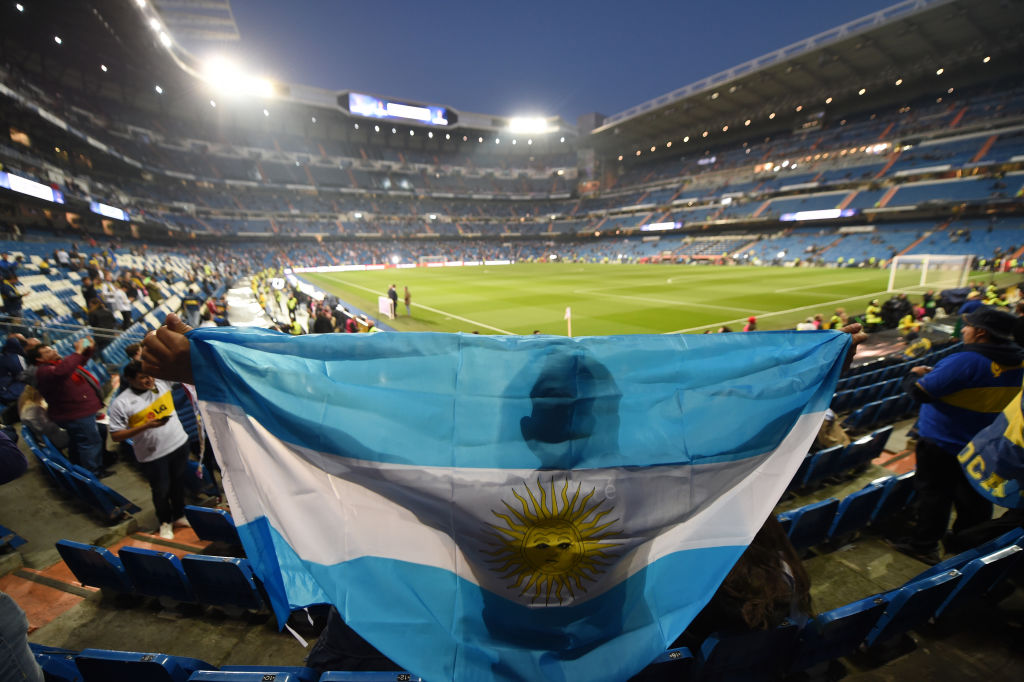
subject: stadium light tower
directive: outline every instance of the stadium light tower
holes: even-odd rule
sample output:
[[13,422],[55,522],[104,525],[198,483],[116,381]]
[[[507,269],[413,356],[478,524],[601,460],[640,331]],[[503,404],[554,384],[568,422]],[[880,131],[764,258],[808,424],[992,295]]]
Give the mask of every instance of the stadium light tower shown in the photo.
[[541,134],[551,131],[551,127],[548,122],[544,117],[514,117],[509,119],[508,128],[510,132],[524,134]]
[[220,57],[216,57],[204,63],[201,75],[206,82],[220,94],[246,94],[259,96],[264,98],[273,96],[275,92],[273,83],[266,78],[256,77],[246,73],[233,61]]

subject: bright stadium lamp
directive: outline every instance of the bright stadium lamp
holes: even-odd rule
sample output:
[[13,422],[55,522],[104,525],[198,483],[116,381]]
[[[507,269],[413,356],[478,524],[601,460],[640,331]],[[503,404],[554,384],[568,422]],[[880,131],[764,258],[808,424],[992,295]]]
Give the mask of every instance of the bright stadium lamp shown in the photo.
[[551,129],[544,117],[514,117],[509,119],[508,128],[510,132],[526,134],[536,134],[550,132]]
[[169,48],[172,44],[172,40],[169,35],[165,32],[161,31],[158,36],[160,41],[163,46]]

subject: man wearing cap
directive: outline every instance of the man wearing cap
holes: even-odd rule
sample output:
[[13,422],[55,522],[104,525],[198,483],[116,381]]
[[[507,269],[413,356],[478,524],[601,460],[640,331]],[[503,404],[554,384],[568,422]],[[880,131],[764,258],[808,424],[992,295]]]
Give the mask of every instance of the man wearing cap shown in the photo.
[[1024,350],[1013,341],[1013,332],[1018,319],[1009,312],[988,306],[983,306],[963,317],[963,350],[943,358],[934,368],[924,366],[914,367],[904,381],[904,387],[921,405],[917,427],[920,435],[916,450],[917,471],[914,484],[918,494],[918,516],[916,532],[912,538],[894,544],[895,548],[930,563],[939,561],[939,542],[947,531],[951,509],[955,505],[958,516],[953,528],[956,533],[990,519],[993,506],[975,491],[966,480],[955,457],[977,433],[992,423],[1019,391],[1024,377]]

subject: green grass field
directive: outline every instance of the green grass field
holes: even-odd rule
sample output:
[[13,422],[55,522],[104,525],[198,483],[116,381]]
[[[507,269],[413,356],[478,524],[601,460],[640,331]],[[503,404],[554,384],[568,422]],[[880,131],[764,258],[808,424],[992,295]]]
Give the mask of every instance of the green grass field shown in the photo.
[[[613,265],[561,263],[451,268],[426,268],[334,273],[304,273],[306,280],[373,315],[377,310],[377,296],[384,295],[389,284],[397,283],[401,299],[403,285],[409,287],[412,295],[412,317],[406,317],[401,302],[398,320],[386,322],[400,331],[455,331],[488,333],[529,334],[538,329],[543,334],[566,334],[565,307],[571,306],[573,336],[679,332],[696,333],[725,324],[738,332],[749,315],[757,315],[760,329],[793,328],[796,323],[819,312],[827,319],[837,307],[860,313],[871,298],[887,299],[888,271],[847,269],[724,267],[672,265]],[[916,282],[909,280],[897,284],[909,287]],[[1008,275],[1005,284],[1018,278]],[[921,290],[908,287],[910,294]]]

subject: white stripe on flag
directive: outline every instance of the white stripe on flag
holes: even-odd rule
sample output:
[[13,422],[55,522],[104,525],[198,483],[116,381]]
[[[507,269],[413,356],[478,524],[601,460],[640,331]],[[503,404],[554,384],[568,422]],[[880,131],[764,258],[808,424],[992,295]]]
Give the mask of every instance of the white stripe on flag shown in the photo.
[[560,491],[567,480],[570,499],[578,485],[584,494],[592,488],[607,501],[608,522],[617,518],[620,560],[578,600],[592,599],[662,557],[690,549],[748,544],[786,487],[819,428],[823,413],[803,415],[777,449],[762,456],[714,464],[589,469],[557,472],[516,469],[475,469],[384,464],[337,456],[283,443],[236,406],[200,401],[224,475],[225,487],[236,523],[240,525],[264,516],[303,559],[328,566],[365,556],[387,558],[441,568],[508,598],[507,582],[496,571],[480,570],[485,559],[476,549],[487,543],[488,528],[503,525],[493,512],[510,514],[504,502],[519,508],[513,489],[521,496],[553,484]]

